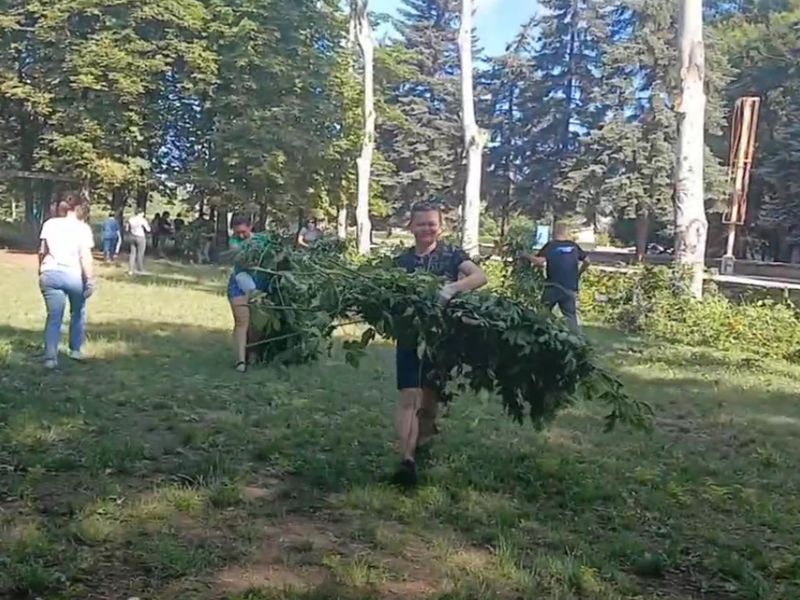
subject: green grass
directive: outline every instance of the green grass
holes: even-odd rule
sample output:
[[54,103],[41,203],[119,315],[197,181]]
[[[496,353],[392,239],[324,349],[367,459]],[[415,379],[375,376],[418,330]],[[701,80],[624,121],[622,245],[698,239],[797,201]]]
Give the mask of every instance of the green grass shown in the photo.
[[157,264],[153,278],[129,281],[119,269],[103,269],[100,290],[91,303],[87,361],[48,374],[36,363],[43,312],[32,262],[13,254],[0,256],[0,597],[37,597],[58,600],[104,597],[163,599],[289,600],[423,598],[438,600],[728,598],[790,600],[800,597],[800,473],[800,368],[754,357],[647,343],[599,329],[591,330],[600,357],[621,374],[631,393],[652,403],[658,414],[654,433],[602,432],[602,407],[579,405],[542,434],[508,421],[492,398],[460,398],[442,423],[444,432],[423,464],[423,483],[415,493],[402,494],[383,483],[394,464],[391,423],[394,396],[391,348],[374,347],[358,371],[348,367],[339,352],[311,367],[254,369],[244,377],[232,371],[228,343],[229,314],[220,270]]

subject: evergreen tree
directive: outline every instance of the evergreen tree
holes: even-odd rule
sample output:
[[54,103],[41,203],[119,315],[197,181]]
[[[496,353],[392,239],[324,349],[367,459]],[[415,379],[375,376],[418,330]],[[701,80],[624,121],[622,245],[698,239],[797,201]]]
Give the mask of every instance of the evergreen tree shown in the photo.
[[797,143],[797,126],[800,116],[800,70],[797,66],[800,55],[800,1],[793,0],[785,2],[754,1],[738,10],[726,13],[715,25],[714,36],[720,40],[719,52],[727,57],[736,75],[726,89],[726,101],[731,104],[742,95],[756,95],[762,99],[758,144],[755,160],[750,197],[749,221],[776,228],[784,235],[800,225],[800,201],[796,192],[800,183],[800,148]]
[[530,53],[531,38],[529,30],[533,23],[528,23],[519,33],[501,56],[490,60],[489,65],[480,78],[480,84],[489,100],[479,104],[480,120],[489,127],[490,139],[484,186],[484,195],[491,215],[500,223],[500,238],[505,238],[511,218],[527,208],[524,195],[520,193],[518,183],[524,171],[524,160],[526,145],[526,125],[521,112],[523,92],[534,78]]
[[395,174],[394,182],[384,190],[395,204],[406,207],[413,202],[432,197],[440,197],[453,207],[459,205],[463,193],[460,188],[463,175],[463,146],[460,119],[459,73],[457,39],[460,8],[457,0],[403,0],[400,16],[394,24],[401,38],[396,42],[404,51],[403,79],[392,83],[386,99],[393,114],[391,120],[379,119],[379,146],[386,160],[392,163]]
[[597,92],[601,89],[603,70],[602,43],[608,34],[603,4],[589,0],[543,0],[541,4],[543,16],[537,18],[530,30],[536,32],[532,48],[534,78],[522,93],[522,120],[527,124],[527,134],[525,159],[527,163],[522,185],[523,191],[531,197],[533,214],[549,214],[566,215],[576,211],[576,201],[562,186],[566,167],[581,154],[581,138],[588,131],[592,131],[603,119],[603,103]]

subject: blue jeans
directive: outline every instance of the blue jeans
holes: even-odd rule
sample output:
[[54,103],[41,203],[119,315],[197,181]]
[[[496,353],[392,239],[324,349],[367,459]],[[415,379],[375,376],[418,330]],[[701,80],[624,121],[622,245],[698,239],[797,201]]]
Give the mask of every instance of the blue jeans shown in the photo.
[[85,339],[86,309],[86,300],[84,296],[84,284],[82,275],[65,271],[53,270],[42,273],[40,277],[40,286],[47,310],[47,315],[44,333],[45,341],[45,359],[56,360],[58,353],[58,347],[61,336],[61,328],[67,300],[69,297],[70,309],[69,348],[73,351],[80,351]]
[[580,332],[580,327],[577,314],[577,300],[578,292],[564,288],[560,286],[546,284],[543,296],[542,301],[548,311],[552,311],[557,304],[571,331]]
[[104,257],[107,261],[113,259],[116,255],[116,251],[118,240],[118,238],[103,238],[102,244]]

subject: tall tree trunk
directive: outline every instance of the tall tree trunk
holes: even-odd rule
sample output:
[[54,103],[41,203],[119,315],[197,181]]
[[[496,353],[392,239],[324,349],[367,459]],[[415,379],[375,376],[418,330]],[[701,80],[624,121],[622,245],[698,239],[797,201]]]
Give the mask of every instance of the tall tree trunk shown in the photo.
[[124,222],[124,213],[126,202],[124,191],[121,188],[117,187],[112,190],[111,204],[111,208],[115,215],[115,217],[122,228]]
[[500,240],[501,244],[506,242],[506,238],[508,233],[509,217],[509,205],[506,200],[501,210],[500,229]]
[[148,201],[149,196],[149,192],[146,186],[140,186],[136,192],[136,208],[146,213]]
[[575,51],[577,40],[577,30],[579,23],[579,11],[578,0],[573,0],[570,21],[570,30],[567,54],[567,62],[568,74],[565,91],[566,112],[561,147],[562,153],[566,152],[569,146],[572,116],[572,108],[574,103],[575,89]]
[[[40,127],[35,117],[28,110],[23,103],[19,103],[18,109],[19,135],[19,164],[21,171],[34,171],[34,158],[40,135]],[[24,202],[24,220],[30,227],[35,227],[47,217],[40,210],[38,215],[35,199],[35,188],[33,180],[25,178],[22,182]],[[17,78],[21,85],[29,84],[25,73],[25,49],[19,49],[16,54],[17,68]]]
[[228,237],[229,225],[228,212],[220,208],[215,210],[215,246],[219,249],[225,249],[228,245]]
[[256,227],[256,230],[262,232],[266,230],[267,222],[268,218],[267,209],[267,204],[266,200],[262,199],[258,204],[259,209]]
[[337,237],[340,241],[344,241],[347,239],[348,229],[347,227],[348,223],[348,213],[346,197],[346,193],[340,192],[341,197],[337,211]]
[[[508,230],[513,193],[513,184],[514,180],[513,163],[511,152],[508,152],[504,158],[505,168],[505,182],[504,199],[501,214],[500,233],[501,243],[505,244]],[[516,86],[512,81],[509,91],[509,96],[508,105],[506,113],[507,124],[511,128],[514,121],[515,99]],[[509,137],[513,136],[513,130],[512,128]]]
[[649,212],[646,206],[639,206],[637,211],[636,220],[636,253],[637,261],[641,263],[644,261],[646,255],[649,230]]
[[681,90],[676,106],[679,116],[679,128],[675,188],[674,193],[675,217],[675,250],[677,262],[689,266],[692,271],[691,292],[697,298],[702,298],[708,223],[704,203],[704,122],[706,99],[704,88],[705,54],[704,50],[702,0],[681,0],[679,20],[679,51],[681,59]]
[[[19,114],[20,151],[19,162],[21,170],[26,171],[32,171],[34,167],[34,155],[36,146],[38,142],[38,134],[36,125],[30,117],[26,113],[24,108],[21,108]],[[35,202],[35,187],[32,179],[24,178],[21,183],[23,191],[25,216],[25,222],[32,226],[36,225],[37,218]],[[44,215],[38,215],[40,220]]]
[[371,170],[374,152],[376,116],[374,105],[374,42],[368,12],[368,0],[351,0],[352,17],[363,63],[363,107],[364,129],[361,154],[357,161],[358,179],[358,189],[356,211],[357,235],[358,252],[366,256],[371,250],[372,228],[369,210]]
[[462,246],[469,255],[478,256],[480,249],[479,235],[480,231],[480,200],[482,169],[482,154],[488,139],[487,133],[478,127],[475,115],[473,80],[472,39],[473,29],[473,0],[462,0],[461,20],[458,40],[461,71],[462,117],[465,150],[467,154],[467,177],[462,216]]

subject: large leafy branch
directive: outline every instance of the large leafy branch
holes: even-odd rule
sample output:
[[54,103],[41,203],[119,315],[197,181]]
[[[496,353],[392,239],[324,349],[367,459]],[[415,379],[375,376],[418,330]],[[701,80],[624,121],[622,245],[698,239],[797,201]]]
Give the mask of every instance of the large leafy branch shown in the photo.
[[274,242],[265,247],[250,250],[241,258],[244,264],[267,284],[267,291],[254,300],[254,322],[264,338],[254,344],[264,360],[292,364],[312,361],[331,346],[333,334],[342,324],[364,323],[362,337],[344,343],[348,361],[355,365],[368,346],[380,338],[418,346],[433,367],[428,376],[441,391],[444,402],[464,391],[487,391],[498,396],[508,414],[519,422],[529,417],[537,428],[543,426],[579,398],[608,404],[607,426],[622,422],[641,427],[647,426],[652,409],[627,395],[620,381],[597,363],[590,345],[584,338],[561,327],[532,306],[501,293],[477,292],[456,297],[443,307],[436,298],[441,282],[429,273],[408,273],[394,268],[388,258],[377,258],[357,266],[325,248],[311,252],[297,252],[289,244]]

